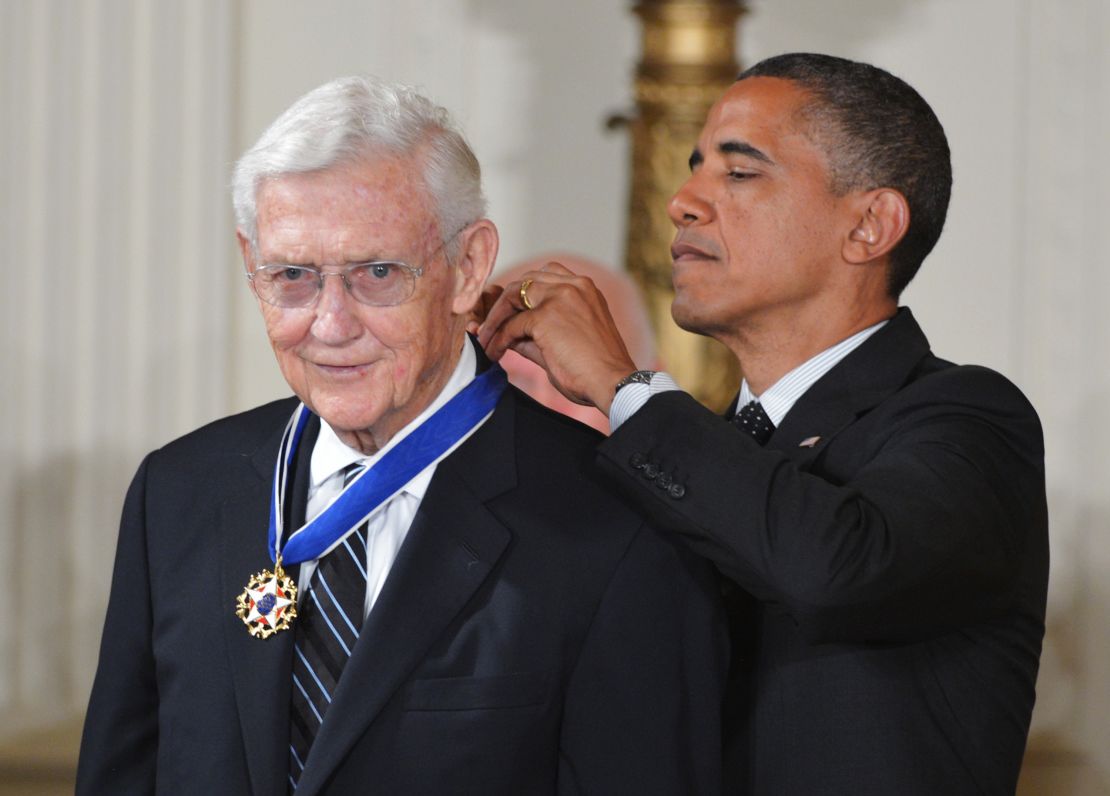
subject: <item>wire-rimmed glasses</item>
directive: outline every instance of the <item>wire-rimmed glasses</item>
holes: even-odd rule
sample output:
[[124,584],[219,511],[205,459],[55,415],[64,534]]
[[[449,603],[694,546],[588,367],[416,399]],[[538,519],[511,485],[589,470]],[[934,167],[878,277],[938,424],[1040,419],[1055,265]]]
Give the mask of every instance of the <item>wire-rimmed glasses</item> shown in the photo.
[[[415,267],[400,261],[388,260],[377,260],[366,262],[349,264],[340,270],[325,272],[313,266],[284,264],[264,264],[245,275],[258,298],[267,303],[280,308],[301,308],[313,305],[323,290],[325,277],[333,276],[340,277],[349,293],[362,304],[377,307],[395,306],[408,300],[414,293],[417,279],[424,274],[424,267]],[[429,261],[436,257],[458,233],[465,229],[465,225],[449,237],[428,257]]]

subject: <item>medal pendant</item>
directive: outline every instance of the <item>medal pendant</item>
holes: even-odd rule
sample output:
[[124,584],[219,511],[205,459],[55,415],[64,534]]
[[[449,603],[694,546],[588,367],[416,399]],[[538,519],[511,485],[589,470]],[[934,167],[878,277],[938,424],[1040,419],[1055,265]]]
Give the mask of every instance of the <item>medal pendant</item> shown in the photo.
[[293,580],[285,574],[279,559],[273,573],[265,569],[251,577],[244,591],[238,596],[236,614],[246,625],[249,633],[254,637],[264,639],[278,632],[289,628],[297,613],[296,596],[297,588]]

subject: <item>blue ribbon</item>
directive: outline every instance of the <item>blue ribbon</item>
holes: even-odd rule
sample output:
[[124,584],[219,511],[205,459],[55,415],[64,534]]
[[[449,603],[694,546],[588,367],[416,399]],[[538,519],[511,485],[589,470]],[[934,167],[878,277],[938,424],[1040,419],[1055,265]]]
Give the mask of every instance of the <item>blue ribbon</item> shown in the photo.
[[269,545],[276,563],[279,550],[283,564],[295,564],[317,558],[364,521],[376,508],[398,492],[414,477],[445,454],[492,412],[506,386],[507,378],[504,370],[495,364],[476,378],[388,452],[372,467],[362,472],[323,512],[290,535],[283,548],[279,548],[283,501],[291,464],[311,412],[301,403],[286,428],[276,468],[269,526]]

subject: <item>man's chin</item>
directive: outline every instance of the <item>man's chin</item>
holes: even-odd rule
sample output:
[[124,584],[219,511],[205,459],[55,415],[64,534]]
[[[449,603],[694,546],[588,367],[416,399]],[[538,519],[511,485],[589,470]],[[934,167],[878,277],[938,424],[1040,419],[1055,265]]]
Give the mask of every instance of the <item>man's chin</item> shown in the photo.
[[336,433],[353,432],[360,432],[369,429],[379,422],[381,418],[381,412],[368,412],[365,403],[360,405],[356,404],[357,408],[353,410],[349,402],[341,402],[310,398],[305,401],[306,406],[328,424]]
[[696,308],[691,306],[692,302],[688,302],[676,296],[671,307],[672,318],[677,326],[687,332],[704,336],[708,336],[707,325],[703,312],[698,312]]

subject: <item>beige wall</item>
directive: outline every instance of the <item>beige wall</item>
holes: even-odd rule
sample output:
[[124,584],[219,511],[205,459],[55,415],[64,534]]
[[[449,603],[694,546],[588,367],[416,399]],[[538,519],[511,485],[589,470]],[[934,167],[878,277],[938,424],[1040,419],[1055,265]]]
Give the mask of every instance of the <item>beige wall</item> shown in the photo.
[[[613,264],[620,260],[628,147],[622,135],[603,132],[605,115],[628,107],[637,28],[626,1],[330,0],[309,4],[292,0],[0,0],[0,244],[14,277],[5,295],[0,392],[5,418],[0,435],[0,575],[10,600],[0,619],[0,711],[13,729],[80,711],[90,682],[123,489],[143,452],[203,421],[284,393],[235,260],[226,188],[230,163],[274,115],[305,90],[340,73],[370,72],[416,84],[457,113],[484,164],[493,217],[502,228],[504,264],[550,248],[572,249]],[[947,358],[988,364],[1009,374],[1038,405],[1046,428],[1053,543],[1049,628],[1034,726],[1034,745],[1089,758],[1109,783],[1110,687],[1110,339],[1104,300],[1110,292],[1110,154],[1110,0],[751,0],[739,44],[746,61],[785,50],[812,49],[873,61],[907,78],[932,102],[950,134],[957,182],[945,236],[906,298]]]

